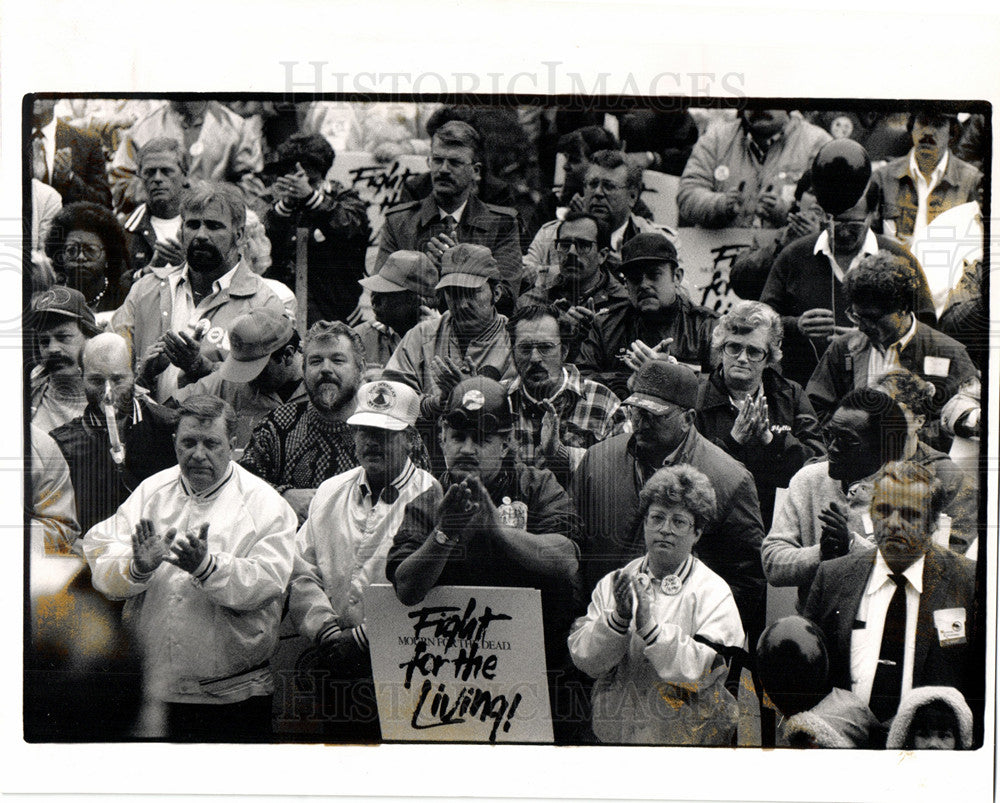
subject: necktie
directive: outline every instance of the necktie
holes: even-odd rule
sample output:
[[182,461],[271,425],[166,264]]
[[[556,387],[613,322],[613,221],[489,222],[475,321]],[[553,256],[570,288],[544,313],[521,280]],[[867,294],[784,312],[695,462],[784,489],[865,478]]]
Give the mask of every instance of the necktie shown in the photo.
[[33,174],[35,178],[47,184],[50,183],[43,132],[38,129],[34,129],[32,136],[32,154]]
[[444,227],[444,233],[453,239],[457,239],[455,234],[457,227],[457,220],[450,214],[441,219]]
[[896,585],[887,610],[878,662],[872,688],[869,707],[880,721],[884,722],[894,716],[899,704],[902,686],[906,620],[906,597],[905,593],[906,579],[902,574],[892,573],[889,577]]

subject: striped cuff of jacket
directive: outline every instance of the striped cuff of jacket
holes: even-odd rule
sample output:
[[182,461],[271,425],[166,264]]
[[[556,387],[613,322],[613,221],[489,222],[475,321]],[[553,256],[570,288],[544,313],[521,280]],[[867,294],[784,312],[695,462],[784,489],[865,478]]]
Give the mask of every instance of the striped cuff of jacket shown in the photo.
[[367,652],[369,648],[369,642],[364,624],[352,628],[351,633],[355,641],[359,648]]
[[331,639],[341,632],[340,626],[335,622],[331,622],[331,623],[322,628],[316,635],[315,640],[317,644],[320,644]]
[[659,634],[659,627],[658,623],[654,622],[647,627],[644,633],[639,633],[640,639],[641,637],[647,646],[651,646],[656,640]]
[[607,615],[606,619],[608,624],[611,629],[622,635],[627,634],[630,622],[622,620],[618,615],[616,611],[612,610]]
[[127,571],[129,581],[135,584],[144,584],[150,580],[154,572],[143,573],[138,570],[134,559],[130,559]]
[[199,582],[205,582],[216,570],[218,565],[215,556],[209,553],[196,570],[192,573],[192,577]]

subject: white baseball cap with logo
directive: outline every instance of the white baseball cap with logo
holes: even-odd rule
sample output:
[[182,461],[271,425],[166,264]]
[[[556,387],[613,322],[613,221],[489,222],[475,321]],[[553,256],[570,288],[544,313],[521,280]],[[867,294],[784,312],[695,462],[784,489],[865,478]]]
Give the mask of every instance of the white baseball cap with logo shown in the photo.
[[382,380],[362,384],[357,393],[357,405],[355,413],[345,422],[349,425],[371,427],[399,431],[415,424],[420,411],[420,398],[418,392],[404,383]]

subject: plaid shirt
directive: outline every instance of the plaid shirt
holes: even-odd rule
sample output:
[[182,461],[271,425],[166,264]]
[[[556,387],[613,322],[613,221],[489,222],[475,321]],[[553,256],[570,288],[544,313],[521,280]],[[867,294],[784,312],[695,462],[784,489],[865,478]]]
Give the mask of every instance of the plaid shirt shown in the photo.
[[[581,377],[576,365],[564,364],[562,385],[550,400],[559,414],[560,438],[568,453],[568,465],[547,465],[561,480],[565,479],[564,472],[576,470],[587,448],[610,436],[632,431],[626,413],[616,395],[602,384]],[[526,393],[519,375],[508,383],[508,394],[514,421],[514,434],[521,459],[525,464],[539,466],[540,455],[536,457],[540,436],[544,408],[541,402],[533,399]]]

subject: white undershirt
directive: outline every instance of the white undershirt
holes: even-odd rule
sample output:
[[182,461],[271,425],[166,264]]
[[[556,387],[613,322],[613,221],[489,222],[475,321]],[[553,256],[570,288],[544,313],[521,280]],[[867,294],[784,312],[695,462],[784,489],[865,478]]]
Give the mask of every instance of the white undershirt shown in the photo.
[[173,218],[169,219],[160,218],[150,215],[150,223],[156,236],[157,241],[164,241],[172,239],[179,240],[179,233],[181,222],[181,217],[179,214]]
[[[864,703],[869,704],[876,668],[880,653],[883,631],[888,608],[896,586],[890,578],[891,571],[879,550],[867,585],[859,604],[856,621],[865,623],[865,627],[852,628],[851,645],[851,670],[852,690]],[[915,633],[922,583],[925,556],[921,557],[903,572],[907,580],[905,588],[906,602],[906,616],[902,686],[901,694],[905,694],[912,689],[915,647]]]

